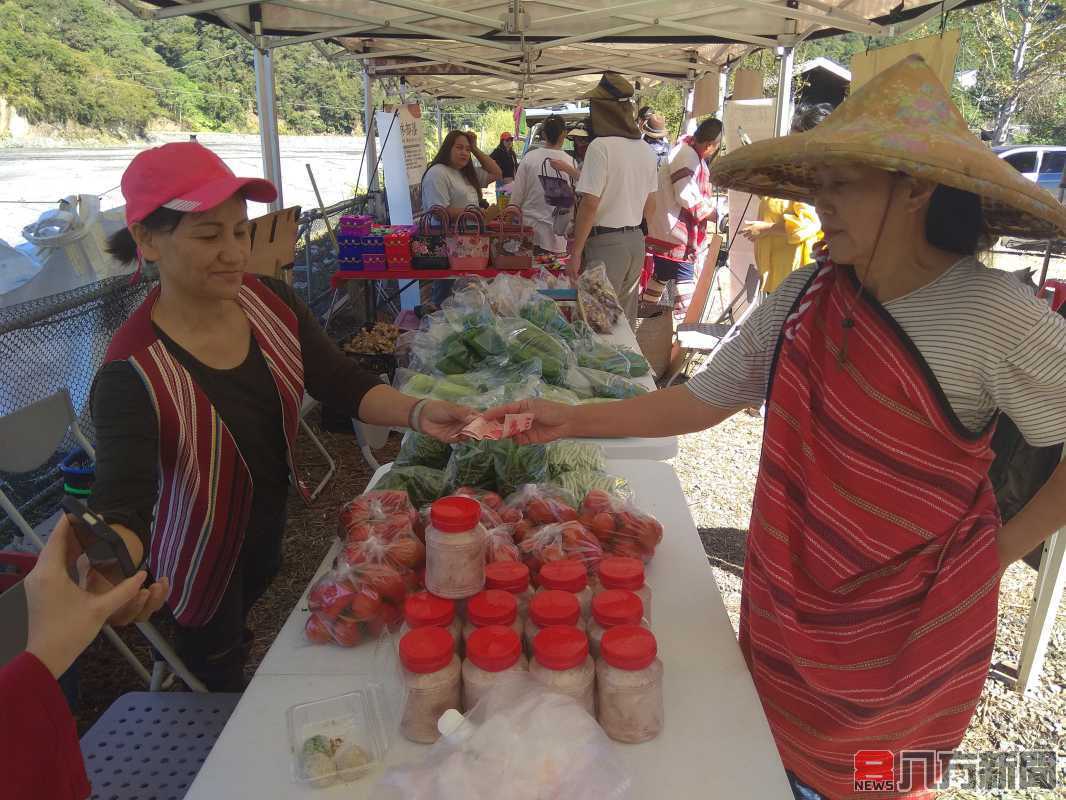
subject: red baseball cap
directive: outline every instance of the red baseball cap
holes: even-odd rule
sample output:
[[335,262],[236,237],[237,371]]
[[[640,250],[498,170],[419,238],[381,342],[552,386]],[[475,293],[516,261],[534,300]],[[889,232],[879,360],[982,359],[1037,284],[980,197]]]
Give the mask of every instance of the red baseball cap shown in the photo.
[[213,152],[199,143],[190,141],[167,144],[140,152],[128,166],[121,179],[121,189],[126,202],[125,212],[127,226],[140,221],[161,207],[184,212],[202,212],[217,206],[240,190],[247,199],[265,203],[273,201],[277,196],[277,189],[266,179],[237,177],[227,165]]
[[508,131],[503,131],[500,136],[500,141],[511,140],[515,137]]

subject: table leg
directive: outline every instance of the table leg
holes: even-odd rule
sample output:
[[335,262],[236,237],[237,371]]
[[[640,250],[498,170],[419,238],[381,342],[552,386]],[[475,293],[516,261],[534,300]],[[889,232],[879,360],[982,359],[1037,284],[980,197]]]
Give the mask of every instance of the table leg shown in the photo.
[[323,326],[324,332],[327,332],[333,315],[335,306],[339,295],[340,289],[334,289],[334,290]]

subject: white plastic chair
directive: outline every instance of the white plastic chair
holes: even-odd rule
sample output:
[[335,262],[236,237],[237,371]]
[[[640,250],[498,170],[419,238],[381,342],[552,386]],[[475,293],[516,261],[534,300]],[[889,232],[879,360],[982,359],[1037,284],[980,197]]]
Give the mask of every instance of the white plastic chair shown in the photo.
[[[0,440],[5,444],[0,450],[0,471],[11,473],[26,473],[40,468],[51,458],[69,430],[74,439],[90,458],[95,461],[95,450],[80,429],[67,389],[62,389],[48,397],[0,418]],[[189,670],[166,640],[152,624],[137,622],[137,627],[174,672],[192,691],[207,692],[206,688]],[[163,664],[156,662],[151,674],[108,624],[102,632],[154,692],[161,689],[164,678]],[[27,540],[38,549],[43,548],[43,540],[1,489],[0,506]]]

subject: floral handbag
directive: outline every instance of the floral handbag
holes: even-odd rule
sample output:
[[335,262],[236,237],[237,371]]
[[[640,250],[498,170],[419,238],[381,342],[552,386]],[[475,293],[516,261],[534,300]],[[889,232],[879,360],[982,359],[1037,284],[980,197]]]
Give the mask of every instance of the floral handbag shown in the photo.
[[447,209],[440,205],[431,207],[420,220],[417,230],[411,238],[411,264],[414,269],[434,270],[447,269],[449,265],[449,256],[447,246],[447,238],[449,219]]
[[446,243],[449,265],[453,269],[481,270],[488,267],[490,256],[490,239],[486,234],[484,217],[476,207],[468,206],[457,218],[454,230],[447,235]]

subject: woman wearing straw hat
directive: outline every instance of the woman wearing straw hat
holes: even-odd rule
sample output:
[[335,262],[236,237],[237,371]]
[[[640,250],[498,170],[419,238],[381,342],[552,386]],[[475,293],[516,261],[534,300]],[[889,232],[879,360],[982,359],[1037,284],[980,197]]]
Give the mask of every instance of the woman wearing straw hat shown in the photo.
[[246,273],[251,247],[246,201],[270,202],[277,196],[274,186],[264,179],[236,177],[217,155],[195,142],[182,142],[142,151],[121,178],[127,226],[110,237],[109,250],[122,262],[145,259],[158,265],[159,284],[114,336],[93,386],[91,405],[97,436],[96,480],[90,505],[124,537],[134,564],[145,560],[154,577],[171,586],[167,602],[177,623],[176,650],[192,671],[214,692],[243,689],[243,671],[251,634],[244,626],[249,612],[279,570],[290,477],[299,495],[308,496],[295,474],[297,433],[304,391],[371,424],[412,427],[443,440],[453,440],[474,413],[458,405],[420,401],[396,391],[346,358],[325,334],[309,310],[283,282]]
[[[537,419],[520,443],[576,436],[664,436],[709,428],[745,407],[766,402],[766,424],[749,534],[742,595],[740,643],[797,797],[899,797],[933,784],[938,776],[903,751],[951,751],[960,743],[983,688],[996,635],[998,585],[1002,571],[1066,524],[1066,468],[1060,467],[1023,510],[1003,525],[988,477],[997,414],[1006,412],[1032,445],[1049,445],[1066,441],[1066,323],[1011,275],[983,267],[974,256],[989,233],[1041,239],[1066,233],[1066,211],[1050,194],[1022,178],[973,137],[936,76],[919,57],[910,57],[871,79],[815,130],[746,146],[711,167],[715,184],[815,203],[827,241],[819,263],[795,272],[753,312],[744,326],[688,384],[595,408],[529,401],[492,411],[492,415],[531,409]],[[858,750],[892,754],[892,779],[872,796],[853,783]]]

